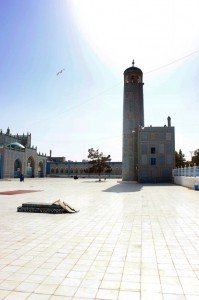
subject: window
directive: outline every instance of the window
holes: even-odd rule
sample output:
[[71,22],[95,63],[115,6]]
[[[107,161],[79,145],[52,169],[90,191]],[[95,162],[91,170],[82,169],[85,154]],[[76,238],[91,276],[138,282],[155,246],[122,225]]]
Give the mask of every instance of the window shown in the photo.
[[137,76],[138,75],[134,75],[132,76],[131,77],[131,82],[134,83],[140,83],[141,81],[141,77]]
[[156,151],[155,147],[151,147],[151,154],[155,154],[156,152]]
[[151,165],[156,165],[156,158],[151,158]]

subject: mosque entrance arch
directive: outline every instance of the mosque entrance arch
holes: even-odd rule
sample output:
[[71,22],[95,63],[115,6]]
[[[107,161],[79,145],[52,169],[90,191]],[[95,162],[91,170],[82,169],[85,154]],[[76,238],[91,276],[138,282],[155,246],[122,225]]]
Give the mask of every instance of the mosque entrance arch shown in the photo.
[[34,160],[32,156],[30,156],[27,161],[27,177],[33,178],[35,174],[34,172],[35,170],[34,171],[35,164]]
[[43,168],[44,166],[42,161],[40,161],[38,165],[38,177],[43,177]]
[[22,164],[20,160],[18,159],[17,158],[14,162],[14,178],[19,178],[21,173],[22,173]]

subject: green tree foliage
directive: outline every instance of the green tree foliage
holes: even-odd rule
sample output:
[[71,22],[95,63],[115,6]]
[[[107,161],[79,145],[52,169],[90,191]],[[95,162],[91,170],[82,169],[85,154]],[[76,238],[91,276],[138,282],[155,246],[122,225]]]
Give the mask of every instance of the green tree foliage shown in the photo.
[[195,164],[191,161],[186,161],[186,165],[189,166],[193,167],[194,165]]
[[91,149],[88,149],[88,161],[91,166],[85,170],[87,174],[88,173],[95,173],[99,175],[99,181],[101,181],[101,173],[109,173],[111,172],[111,168],[108,162],[112,161],[110,155],[106,156],[101,152],[100,153],[98,149],[96,150],[95,151],[92,147]]
[[199,165],[199,149],[198,149],[194,151],[194,156],[193,154],[192,160],[193,164]]
[[185,155],[183,154],[181,149],[180,148],[179,152],[175,151],[175,166],[178,167],[182,167],[180,166],[184,167],[186,162]]

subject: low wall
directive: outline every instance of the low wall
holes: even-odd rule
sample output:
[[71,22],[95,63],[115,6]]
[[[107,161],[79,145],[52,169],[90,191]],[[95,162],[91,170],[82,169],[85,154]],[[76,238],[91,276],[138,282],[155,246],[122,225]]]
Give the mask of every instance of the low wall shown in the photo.
[[172,177],[174,178],[174,183],[178,185],[179,185],[193,189],[194,189],[194,185],[197,184],[195,185],[199,185],[199,177],[193,177],[177,176]]

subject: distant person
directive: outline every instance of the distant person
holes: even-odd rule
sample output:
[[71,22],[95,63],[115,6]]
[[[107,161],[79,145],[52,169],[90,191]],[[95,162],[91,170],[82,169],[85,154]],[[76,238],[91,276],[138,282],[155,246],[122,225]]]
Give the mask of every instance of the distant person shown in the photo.
[[24,182],[24,175],[22,174],[20,174],[20,182]]

